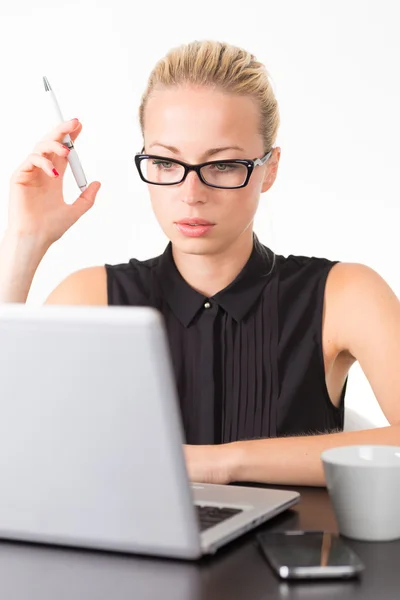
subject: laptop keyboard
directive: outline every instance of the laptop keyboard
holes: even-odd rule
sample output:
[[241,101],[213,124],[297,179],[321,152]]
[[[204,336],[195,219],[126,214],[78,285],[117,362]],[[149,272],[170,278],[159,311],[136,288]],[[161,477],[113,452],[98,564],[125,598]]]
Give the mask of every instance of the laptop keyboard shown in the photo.
[[244,511],[241,509],[236,509],[224,507],[207,506],[203,506],[195,505],[196,506],[198,518],[200,526],[200,530],[203,531],[237,514],[238,514]]

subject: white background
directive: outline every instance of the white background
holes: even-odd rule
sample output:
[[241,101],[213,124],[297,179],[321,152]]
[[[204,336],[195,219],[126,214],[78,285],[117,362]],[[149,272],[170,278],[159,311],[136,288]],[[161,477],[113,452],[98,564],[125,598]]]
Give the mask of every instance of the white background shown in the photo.
[[[142,145],[138,121],[138,109],[148,76],[156,61],[172,47],[197,39],[216,39],[245,47],[268,66],[280,107],[282,121],[278,142],[282,149],[280,172],[272,189],[263,196],[254,227],[261,241],[278,253],[322,256],[336,260],[365,263],[377,270],[400,296],[399,237],[400,45],[398,3],[394,0],[339,0],[322,2],[317,0],[187,1],[70,0],[66,1],[0,0],[1,116],[0,177],[0,233],[6,228],[9,176],[49,128],[42,77],[48,77],[58,97],[65,119],[78,117],[84,126],[76,146],[89,181],[100,180],[102,184],[95,207],[51,248],[37,272],[28,301],[39,304],[68,273],[86,266],[127,261],[131,256],[143,259],[160,254],[167,242],[152,213],[146,187],[136,173],[133,158]],[[362,370],[356,364],[351,371],[346,402],[377,424],[386,424]],[[66,201],[73,201],[79,193],[69,168],[65,180]]]

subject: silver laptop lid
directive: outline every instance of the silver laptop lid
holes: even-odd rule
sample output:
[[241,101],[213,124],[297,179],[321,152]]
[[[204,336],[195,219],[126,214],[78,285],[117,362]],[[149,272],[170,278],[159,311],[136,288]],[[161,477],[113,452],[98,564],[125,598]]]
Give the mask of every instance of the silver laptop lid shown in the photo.
[[1,384],[0,407],[0,535],[5,537],[188,557],[200,556],[200,541],[182,449],[183,433],[168,343],[161,314],[148,307],[91,307],[55,306],[33,307],[9,304],[0,306],[0,354]]

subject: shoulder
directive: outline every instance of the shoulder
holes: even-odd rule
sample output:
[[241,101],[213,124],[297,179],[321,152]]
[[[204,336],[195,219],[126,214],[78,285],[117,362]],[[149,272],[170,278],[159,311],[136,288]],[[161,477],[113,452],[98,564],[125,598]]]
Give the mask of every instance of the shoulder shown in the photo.
[[364,293],[378,293],[390,289],[384,279],[373,269],[365,264],[357,263],[342,262],[322,257],[295,255],[284,256],[275,255],[277,271],[279,275],[279,279],[283,281],[292,280],[298,280],[305,284],[307,279],[317,278],[321,275],[326,285],[326,295],[336,300],[349,301],[355,301]]
[[157,293],[159,277],[157,275],[162,255],[144,260],[140,260],[136,258],[131,258],[127,263],[111,264],[105,264],[106,280],[108,300],[108,304],[138,305],[147,304],[152,301]]
[[374,269],[364,264],[358,263],[338,262],[330,275],[328,282],[330,291],[342,295],[345,293],[354,293],[354,291],[369,290],[375,290],[379,287],[387,287],[388,284],[385,281]]
[[107,305],[107,290],[106,271],[103,265],[94,267],[89,267],[75,272],[66,277],[53,291],[46,300],[45,304],[77,304],[100,305]]
[[136,258],[132,258],[126,262],[116,264],[112,264],[106,263],[105,267],[107,275],[117,275],[129,273],[139,275],[144,277],[152,272],[158,266],[160,262],[161,256],[158,256],[143,260],[140,260]]
[[281,280],[316,274],[322,271],[329,271],[331,267],[337,263],[338,261],[322,257],[298,255],[291,254],[286,256],[275,254],[275,261],[277,270],[279,273]]
[[[159,263],[159,256],[142,261],[134,258],[125,263],[113,264],[85,268],[68,275],[52,292],[46,300],[44,304],[68,304],[97,305],[141,303],[142,297],[148,294],[153,271]],[[124,301],[127,296],[128,302]]]
[[297,311],[301,311],[301,306],[306,310],[310,310],[317,305],[321,304],[323,298],[326,281],[329,274],[339,261],[332,260],[322,257],[295,255],[284,256],[277,254],[275,256],[275,271],[279,286],[279,301],[283,310],[286,305],[288,309],[292,310],[295,304]]
[[399,302],[393,291],[383,277],[370,267],[364,264],[358,263],[349,263],[341,262],[336,264],[329,274],[326,285],[326,301],[330,303],[336,307],[338,311],[344,311],[353,313],[357,311],[365,312],[367,306],[370,309],[374,305],[390,300]]
[[110,264],[106,263],[105,266],[106,274],[109,279],[125,280],[127,278],[140,280],[144,281],[152,277],[158,267],[159,267],[162,255],[150,258],[144,260],[140,260],[136,258],[132,258],[127,262],[115,264]]
[[400,317],[400,303],[395,293],[381,275],[369,266],[359,263],[338,263],[331,271],[327,280],[325,296],[325,306],[329,328],[334,336],[338,352],[350,352],[354,355],[353,350],[358,341],[363,340],[375,328],[380,328],[385,320],[391,319],[393,328]]

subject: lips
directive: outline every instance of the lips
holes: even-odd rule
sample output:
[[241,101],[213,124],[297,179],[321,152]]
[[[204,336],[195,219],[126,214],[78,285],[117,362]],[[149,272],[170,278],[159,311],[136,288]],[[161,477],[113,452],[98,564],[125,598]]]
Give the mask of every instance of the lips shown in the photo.
[[182,236],[183,235],[189,238],[199,238],[207,235],[213,228],[215,225],[207,221],[200,219],[194,219],[185,219],[178,222],[175,222],[175,226]]
[[189,225],[193,226],[197,225],[210,226],[214,224],[206,220],[197,218],[186,218],[179,221],[176,221],[177,224],[185,225]]

